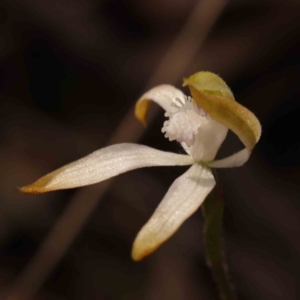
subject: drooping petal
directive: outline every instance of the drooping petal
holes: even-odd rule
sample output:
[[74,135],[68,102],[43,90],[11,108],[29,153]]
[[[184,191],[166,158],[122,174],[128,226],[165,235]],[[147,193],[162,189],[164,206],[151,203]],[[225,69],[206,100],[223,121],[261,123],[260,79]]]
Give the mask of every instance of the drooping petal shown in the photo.
[[210,169],[203,167],[199,164],[194,164],[188,171],[174,181],[170,188],[150,219],[138,234],[133,244],[132,257],[135,261],[139,261],[154,251],[164,242],[173,235],[185,220],[198,209],[215,185],[215,180]]
[[146,116],[150,101],[154,101],[163,108],[166,112],[170,112],[174,109],[171,105],[173,99],[177,98],[184,99],[184,95],[181,90],[178,89],[171,85],[164,84],[153,88],[141,96],[137,102],[135,106],[135,117],[142,123],[146,126]]
[[190,165],[194,162],[191,157],[187,155],[182,155],[158,150],[142,145],[125,143],[109,146],[94,152],[89,155],[62,167],[42,177],[34,183],[19,189],[25,193],[38,194],[56,190],[73,188],[92,184],[103,181],[119,174],[135,169],[144,167],[159,166]]
[[[218,76],[209,72],[199,72],[184,80],[184,85],[188,85],[195,102],[207,113],[215,120],[230,129],[236,134],[246,147],[247,151],[242,150],[241,153],[236,153],[230,158],[222,160],[219,164],[223,167],[231,167],[238,162],[238,165],[241,165],[247,161],[255,145],[259,140],[261,133],[261,127],[260,123],[254,114],[246,108],[233,100],[234,100],[232,93],[224,81]],[[220,161],[216,161],[213,163],[216,167]],[[209,83],[207,88],[205,83]]]

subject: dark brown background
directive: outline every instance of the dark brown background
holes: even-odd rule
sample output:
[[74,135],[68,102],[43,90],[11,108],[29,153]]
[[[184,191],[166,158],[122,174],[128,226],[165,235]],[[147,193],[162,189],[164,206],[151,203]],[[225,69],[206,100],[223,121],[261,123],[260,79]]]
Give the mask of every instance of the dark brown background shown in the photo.
[[[51,231],[55,223],[70,204],[78,191],[72,190],[37,196],[22,195],[15,188],[29,183],[53,169],[103,147],[145,88],[146,83],[194,7],[196,0],[159,1],[155,0],[104,1],[96,0],[42,0],[2,0],[0,6],[0,84],[1,98],[0,121],[0,296],[4,294],[31,261],[39,247]],[[224,234],[228,262],[240,299],[296,300],[299,275],[299,243],[300,116],[300,1],[272,0],[248,1],[232,1],[226,6],[185,75],[190,75],[191,70],[209,70],[220,74],[232,88],[237,100],[255,113],[263,124],[263,135],[250,160],[244,167],[219,171],[219,179],[223,182],[225,199]],[[197,211],[161,249],[141,263],[133,263],[130,258],[131,245],[137,232],[150,216],[169,186],[186,169],[185,167],[141,169],[119,176],[101,198],[97,207],[65,254],[34,298],[43,300],[120,299],[168,300],[219,299],[204,258],[202,234],[203,224],[201,210]],[[167,141],[160,132],[164,119],[162,110],[138,142],[164,150],[181,151],[179,145]],[[237,150],[240,145],[236,138],[230,135],[222,151],[228,153]],[[177,86],[182,85],[179,77]]]

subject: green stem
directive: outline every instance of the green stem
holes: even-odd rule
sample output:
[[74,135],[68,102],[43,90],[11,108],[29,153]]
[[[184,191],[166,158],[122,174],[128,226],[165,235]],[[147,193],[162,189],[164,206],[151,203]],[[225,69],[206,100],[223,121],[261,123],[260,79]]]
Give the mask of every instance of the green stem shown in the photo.
[[208,264],[212,272],[220,293],[221,300],[236,300],[237,298],[233,287],[230,281],[226,263],[225,263],[222,238],[222,224],[224,205],[222,194],[222,190],[221,186],[217,186],[216,191],[211,192],[205,201],[202,207],[203,213],[205,220],[204,230],[205,248],[206,255]]

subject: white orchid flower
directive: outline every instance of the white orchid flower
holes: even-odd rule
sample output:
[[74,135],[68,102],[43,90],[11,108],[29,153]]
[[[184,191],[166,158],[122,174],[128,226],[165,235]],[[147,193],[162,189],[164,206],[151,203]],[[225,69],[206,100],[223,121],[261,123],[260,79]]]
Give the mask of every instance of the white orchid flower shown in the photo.
[[[175,233],[182,223],[197,210],[214,187],[216,183],[211,168],[237,167],[243,165],[248,159],[252,150],[260,137],[261,131],[261,126],[254,114],[236,102],[232,93],[223,80],[215,74],[208,72],[200,72],[184,80],[184,84],[189,86],[193,98],[187,97],[178,89],[170,85],[163,85],[155,87],[143,95],[136,104],[135,115],[141,122],[145,123],[145,118],[148,107],[150,101],[154,101],[164,109],[169,120],[165,121],[162,131],[170,141],[176,140],[180,143],[188,155],[175,154],[154,149],[143,145],[126,143],[109,146],[94,152],[87,156],[60,168],[46,175],[30,185],[20,188],[23,193],[43,193],[56,190],[74,188],[100,182],[117,175],[138,168],[154,166],[178,166],[191,165],[188,171],[174,181],[161,202],[150,219],[139,232],[133,244],[132,258],[137,261],[150,254]],[[226,137],[228,129],[236,133],[246,148],[231,156],[220,160],[214,160],[220,146]]]

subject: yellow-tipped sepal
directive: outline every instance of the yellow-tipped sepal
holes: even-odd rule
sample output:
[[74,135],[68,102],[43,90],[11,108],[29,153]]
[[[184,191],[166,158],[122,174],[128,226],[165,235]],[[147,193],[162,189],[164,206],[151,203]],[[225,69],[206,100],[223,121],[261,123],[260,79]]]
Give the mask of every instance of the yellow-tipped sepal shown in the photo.
[[208,115],[231,130],[236,134],[246,147],[247,151],[242,150],[231,157],[224,160],[215,161],[208,165],[215,167],[231,167],[227,163],[233,162],[233,166],[241,165],[248,160],[251,152],[261,135],[261,127],[260,123],[254,114],[242,105],[234,101],[234,97],[231,91],[224,81],[218,76],[210,72],[199,72],[184,80],[184,85],[188,86],[195,101]]

